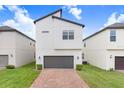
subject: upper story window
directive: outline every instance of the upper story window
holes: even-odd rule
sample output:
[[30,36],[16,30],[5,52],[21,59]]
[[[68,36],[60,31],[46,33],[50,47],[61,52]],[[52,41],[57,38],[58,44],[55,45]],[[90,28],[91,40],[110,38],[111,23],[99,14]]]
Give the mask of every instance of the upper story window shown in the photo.
[[63,37],[62,35],[63,40],[73,40],[74,38],[74,31],[70,30],[65,30],[67,31],[63,31]]
[[68,32],[63,32],[63,40],[68,40]]
[[35,47],[35,44],[32,45]]
[[116,40],[116,30],[111,30],[110,33],[110,40],[111,42],[115,42]]
[[84,47],[86,47],[86,43],[84,43]]
[[74,39],[74,33],[75,32],[71,31],[69,33],[69,39]]
[[31,41],[30,43],[30,47],[32,45]]

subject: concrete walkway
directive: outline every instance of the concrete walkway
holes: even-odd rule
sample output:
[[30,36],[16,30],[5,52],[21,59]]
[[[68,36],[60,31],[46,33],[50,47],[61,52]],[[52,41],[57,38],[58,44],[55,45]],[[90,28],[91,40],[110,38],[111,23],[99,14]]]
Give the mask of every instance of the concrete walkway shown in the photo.
[[0,67],[0,70],[6,69],[6,67]]
[[39,76],[34,82],[31,87],[36,88],[87,88],[88,86],[79,76],[75,70],[71,69],[44,69],[40,74]]
[[124,70],[115,70],[121,73],[124,73]]

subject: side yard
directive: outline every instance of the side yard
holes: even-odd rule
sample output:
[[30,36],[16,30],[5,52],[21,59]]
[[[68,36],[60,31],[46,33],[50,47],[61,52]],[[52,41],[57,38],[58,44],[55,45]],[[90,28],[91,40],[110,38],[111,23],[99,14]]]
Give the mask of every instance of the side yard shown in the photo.
[[116,71],[106,71],[90,65],[88,63],[87,65],[83,65],[82,70],[80,71],[78,71],[78,73],[83,80],[90,86],[88,87],[97,88],[124,88],[124,74]]
[[14,69],[8,69],[0,70],[0,88],[25,88],[30,87],[33,82],[37,76],[38,76],[40,72],[35,70],[34,67],[35,69],[35,63],[31,63],[29,64],[28,64],[24,66]]

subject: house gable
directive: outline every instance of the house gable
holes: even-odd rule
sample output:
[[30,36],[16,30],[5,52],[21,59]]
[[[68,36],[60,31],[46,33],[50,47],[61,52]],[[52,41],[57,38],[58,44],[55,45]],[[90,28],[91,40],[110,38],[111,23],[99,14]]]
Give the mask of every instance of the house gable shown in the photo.
[[0,32],[16,32],[29,39],[35,42],[35,40],[21,32],[16,29],[13,28],[8,26],[0,26]]
[[[57,15],[61,14],[62,13],[59,10],[58,12],[47,15],[47,18],[43,18],[45,19],[38,21],[40,22],[36,22],[35,27],[36,25],[36,40],[39,42],[37,43],[39,48],[48,49],[69,49],[67,50],[78,49],[78,50],[82,49],[82,27],[84,27],[84,25],[82,24],[77,23],[63,18],[56,16]],[[63,31],[66,31],[64,30],[69,31],[70,31],[70,30],[74,32],[74,39],[72,40],[63,40]],[[38,45],[41,44],[42,44],[42,46]]]
[[108,26],[93,34],[89,36],[82,40],[84,41],[100,33],[108,29],[124,29],[124,23],[115,23],[113,24]]
[[84,25],[73,21],[62,18],[54,16],[51,17],[62,21],[63,21],[73,24],[84,27]]
[[47,15],[35,20],[34,23],[38,22],[39,21],[52,15],[54,16],[61,17],[62,17],[62,9],[60,9]]

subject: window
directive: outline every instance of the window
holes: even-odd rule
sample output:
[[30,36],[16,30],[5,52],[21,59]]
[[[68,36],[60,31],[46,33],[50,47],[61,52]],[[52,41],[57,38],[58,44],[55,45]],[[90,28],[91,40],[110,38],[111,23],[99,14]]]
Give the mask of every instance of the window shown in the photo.
[[74,32],[71,30],[67,30],[63,32],[63,40],[73,40],[74,38]]
[[84,59],[84,54],[82,52],[82,59]]
[[33,43],[30,43],[30,47],[32,44]]
[[35,47],[35,44],[32,45]]
[[86,43],[84,43],[84,47],[86,47]]
[[68,32],[63,32],[63,40],[67,40],[68,38]]
[[114,30],[110,31],[110,41],[114,42],[115,40],[116,42],[116,32],[117,31]]
[[72,31],[70,32],[69,33],[69,39],[74,39],[74,32]]

